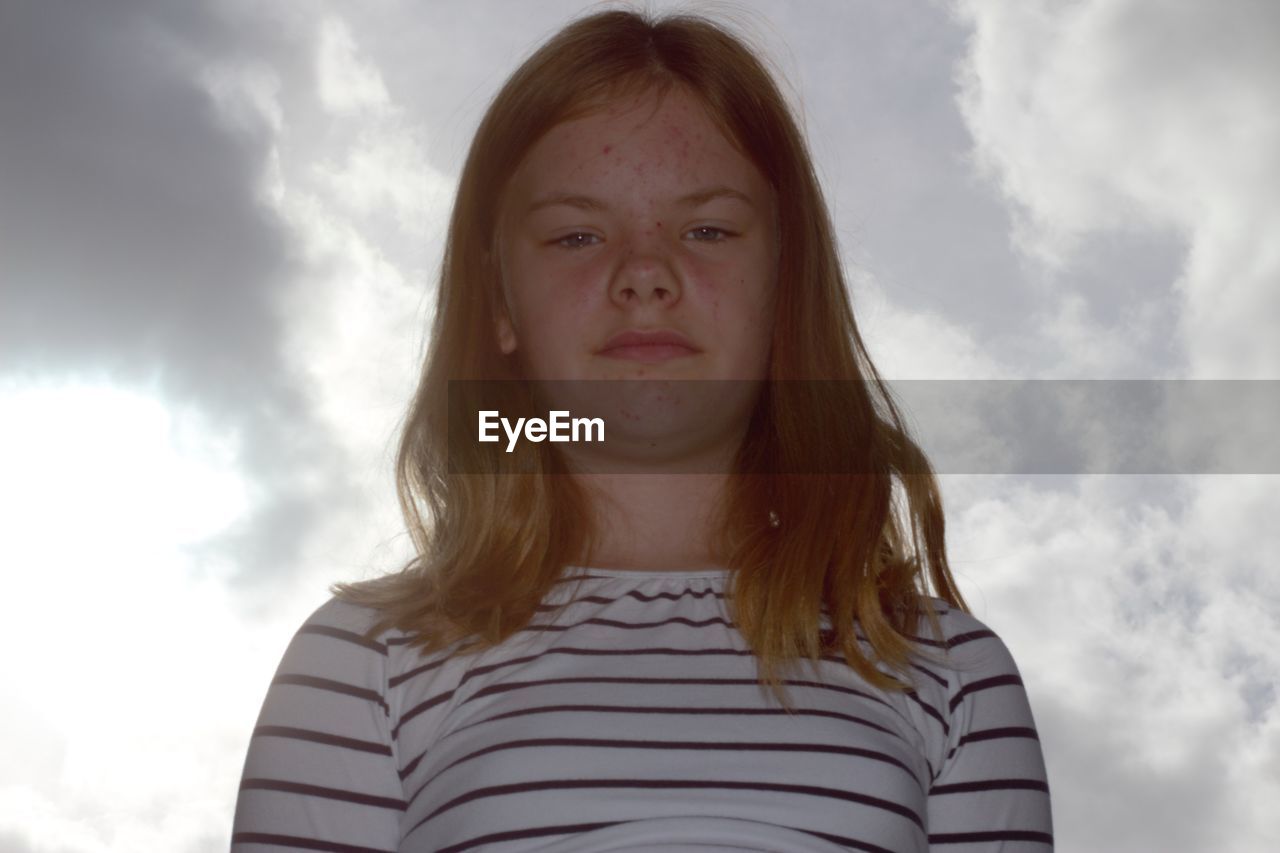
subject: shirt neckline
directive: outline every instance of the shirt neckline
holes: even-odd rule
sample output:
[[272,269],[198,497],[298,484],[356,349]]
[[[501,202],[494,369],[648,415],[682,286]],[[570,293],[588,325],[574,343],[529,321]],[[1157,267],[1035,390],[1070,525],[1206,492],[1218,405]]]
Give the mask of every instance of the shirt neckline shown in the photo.
[[582,576],[599,577],[643,579],[686,578],[723,578],[732,571],[726,567],[707,567],[695,569],[652,570],[642,569],[610,569],[586,566],[570,565],[565,567],[568,575],[574,577]]

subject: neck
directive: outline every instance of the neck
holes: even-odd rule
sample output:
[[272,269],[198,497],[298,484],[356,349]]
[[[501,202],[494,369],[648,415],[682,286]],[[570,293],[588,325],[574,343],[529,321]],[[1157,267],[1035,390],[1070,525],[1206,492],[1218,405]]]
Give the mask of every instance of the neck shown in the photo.
[[727,474],[577,474],[591,498],[594,515],[595,547],[586,562],[600,568],[670,570],[713,567],[722,565],[722,555],[715,554],[711,541],[711,514],[723,495],[728,479]]

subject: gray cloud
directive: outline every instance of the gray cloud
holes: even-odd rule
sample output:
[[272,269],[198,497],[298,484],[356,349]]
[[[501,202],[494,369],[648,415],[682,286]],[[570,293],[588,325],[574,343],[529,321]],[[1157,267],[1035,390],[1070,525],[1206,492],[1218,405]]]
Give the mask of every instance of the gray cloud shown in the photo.
[[[278,164],[306,206],[316,164],[341,164],[376,123],[361,113],[336,121],[315,103],[315,26],[327,5],[134,2],[11,4],[0,11],[0,379],[96,374],[115,385],[156,386],[167,402],[242,440],[240,464],[262,502],[245,524],[206,546],[202,556],[232,560],[246,580],[288,581],[302,544],[319,554],[369,520],[358,511],[329,524],[351,494],[351,465],[318,413],[317,388],[328,380],[330,409],[371,433],[365,389],[384,379],[391,359],[373,346],[395,336],[384,301],[349,285],[361,298],[337,303],[297,254],[301,237],[256,197],[280,139],[270,121],[249,109],[230,121],[199,81],[202,68],[261,69],[276,83],[290,143]],[[1110,79],[1053,80],[1052,97],[1028,85],[1059,42],[1032,39],[1040,14],[1023,17],[1022,4],[989,4],[983,21],[1011,15],[1019,27],[1001,29],[947,20],[943,5],[771,0],[757,12],[794,54],[795,79],[846,254],[866,266],[917,324],[891,327],[904,364],[929,347],[955,361],[957,340],[937,332],[973,330],[972,344],[996,366],[1026,375],[1181,375],[1188,358],[1181,292],[1171,284],[1186,261],[1186,232],[1199,221],[1180,202],[1207,197],[1221,214],[1202,282],[1233,282],[1265,266],[1228,263],[1267,243],[1272,182],[1245,175],[1258,198],[1209,180],[1223,164],[1253,163],[1248,133],[1222,155],[1216,109],[1246,114],[1274,88],[1274,52],[1262,52],[1274,6],[1238,4],[1253,39],[1219,39],[1187,15],[1225,22],[1217,7],[1166,7],[1180,40],[1167,42],[1158,13],[1092,39],[1096,56],[1052,66],[1092,73],[1107,56],[1140,74],[1115,98]],[[1136,476],[1067,483],[1030,476],[945,478],[962,585],[974,604],[990,599],[993,621],[1025,666],[1050,766],[1060,843],[1082,849],[1247,850],[1250,840],[1274,838],[1276,633],[1274,489],[1260,478],[1208,478],[1194,483]],[[455,173],[487,97],[530,48],[587,5],[575,0],[524,7],[461,3],[441,16],[404,2],[338,8],[403,114],[430,126],[425,157],[440,175]],[[354,184],[336,183],[312,226],[373,280],[383,259],[412,277],[439,258],[415,228],[396,229],[394,194],[372,195],[367,219],[343,218]],[[337,304],[335,332],[351,329],[350,307],[368,308],[367,331],[319,350],[333,358],[326,379],[301,378],[281,347],[301,324],[277,307],[300,297]],[[968,126],[956,105],[955,63],[978,53],[977,34],[1015,54],[987,69],[985,84],[1010,93],[987,120]],[[1071,264],[1043,281],[1008,249],[1016,212],[1002,193],[1033,207],[1052,247],[1058,229],[1068,232]],[[1012,134],[993,136],[1011,181],[983,184],[966,174],[966,149],[987,146],[986,125]],[[1177,72],[1184,67],[1230,69],[1217,77],[1240,97],[1190,97]],[[1043,332],[1053,298],[1073,290],[1084,297],[1077,325]],[[386,188],[418,187],[404,176],[416,154],[386,159]],[[1205,305],[1243,306],[1245,319],[1265,321],[1264,305],[1214,291]],[[1109,130],[1101,150],[1076,150],[1072,128]],[[1206,345],[1251,338],[1216,325],[1200,336]],[[1063,163],[1096,169],[1098,185],[1067,179]],[[329,339],[328,313],[312,323],[312,354]],[[10,830],[0,848],[25,850],[31,845]],[[1034,109],[1026,138],[1016,135],[1025,105]],[[339,241],[358,230],[360,250]],[[1127,324],[1141,311],[1140,337]]]
[[[129,377],[160,363],[179,373],[193,373],[227,391],[271,361],[276,322],[270,317],[269,296],[286,267],[284,237],[272,217],[253,203],[250,191],[261,164],[264,140],[231,136],[218,126],[208,98],[176,63],[164,56],[143,25],[158,26],[156,17],[87,3],[73,13],[63,4],[27,4],[11,15],[0,37],[5,73],[0,76],[5,130],[0,172],[0,238],[3,242],[6,310],[1,343],[6,364],[41,372],[94,365]],[[186,22],[183,40],[197,46],[211,35]]]
[[[1028,277],[1045,303],[1031,320],[1041,328],[1034,347],[1053,342],[1059,374],[1148,375],[1172,370],[1196,378],[1272,378],[1280,353],[1265,321],[1277,313],[1275,254],[1270,248],[1279,212],[1271,188],[1280,172],[1274,105],[1280,69],[1275,34],[1280,28],[1280,6],[1255,0],[1235,0],[1212,4],[1166,4],[1140,1],[1019,4],[958,0],[948,5],[971,34],[969,51],[956,70],[959,105],[973,139],[970,162],[1009,203],[1012,244],[1027,261]],[[1179,259],[1176,279],[1166,261]]]
[[[7,6],[0,31],[0,373],[43,382],[81,376],[122,386],[153,388],[171,404],[193,407],[216,428],[240,435],[243,467],[262,483],[264,509],[230,540],[209,547],[231,554],[250,578],[285,566],[324,501],[341,492],[340,462],[309,411],[306,390],[284,361],[279,348],[284,321],[275,308],[283,290],[301,276],[285,225],[256,199],[272,140],[267,124],[227,126],[196,76],[208,62],[248,57],[288,67],[302,64],[290,46],[263,38],[271,28],[246,26],[203,5],[132,2],[105,4],[24,3]],[[288,477],[305,465],[326,469],[332,494],[293,487]]]
[[1171,851],[1205,851],[1213,849],[1223,830],[1229,787],[1224,757],[1212,743],[1197,749],[1193,772],[1155,772],[1125,738],[1133,717],[1142,711],[1120,698],[1121,707],[1101,708],[1088,716],[1073,716],[1049,701],[1036,706],[1036,718],[1048,761],[1057,839],[1067,849],[1110,851],[1166,850]]

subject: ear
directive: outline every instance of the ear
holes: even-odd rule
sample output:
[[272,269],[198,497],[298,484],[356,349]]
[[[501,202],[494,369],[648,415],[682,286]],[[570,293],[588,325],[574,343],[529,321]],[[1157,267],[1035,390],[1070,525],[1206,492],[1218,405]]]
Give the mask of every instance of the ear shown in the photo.
[[509,355],[517,349],[517,341],[513,326],[505,310],[499,309],[498,315],[494,321],[495,334],[500,349],[504,355]]
[[509,355],[517,349],[517,342],[514,327],[509,315],[507,307],[510,303],[505,280],[501,274],[501,259],[486,249],[482,254],[486,266],[496,265],[496,272],[500,286],[500,303],[496,308],[493,320],[495,337],[501,351],[505,355]]

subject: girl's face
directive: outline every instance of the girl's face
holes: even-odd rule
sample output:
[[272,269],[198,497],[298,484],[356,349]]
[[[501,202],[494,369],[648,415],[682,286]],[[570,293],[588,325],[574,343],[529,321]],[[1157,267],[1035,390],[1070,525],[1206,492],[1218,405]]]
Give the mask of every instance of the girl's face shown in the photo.
[[[753,164],[742,156],[717,129],[696,99],[677,86],[658,104],[652,92],[636,100],[616,101],[595,114],[554,126],[527,154],[509,184],[501,213],[499,253],[509,313],[495,319],[498,342],[503,354],[520,353],[526,379],[761,379],[767,375],[777,273],[776,210],[770,186]],[[692,348],[605,350],[611,337],[628,330],[673,331],[685,337]]]

